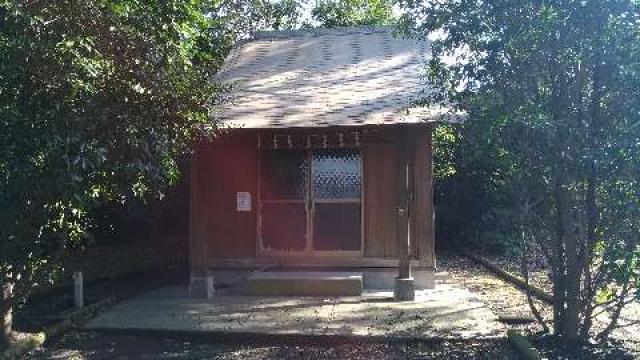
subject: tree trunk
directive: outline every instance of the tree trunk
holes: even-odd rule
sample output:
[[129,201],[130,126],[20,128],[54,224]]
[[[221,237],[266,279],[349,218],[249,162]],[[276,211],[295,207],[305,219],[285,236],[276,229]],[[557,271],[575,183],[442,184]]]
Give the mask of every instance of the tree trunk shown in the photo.
[[12,306],[10,306],[12,298],[13,292],[13,284],[9,283],[2,286],[2,300],[0,303],[0,315],[2,318],[2,330],[0,333],[0,344],[8,344],[11,339],[13,330],[12,327]]
[[[597,239],[597,229],[600,215],[598,207],[596,189],[598,185],[598,173],[597,162],[595,158],[596,154],[600,152],[601,136],[600,130],[604,126],[600,106],[602,99],[601,76],[601,68],[602,64],[600,51],[593,59],[593,94],[590,105],[590,125],[588,128],[588,134],[591,157],[586,196],[587,226],[587,241],[584,253],[581,260],[585,278],[586,301],[584,319],[581,334],[583,338],[587,337],[593,324],[592,319],[594,308],[593,300],[596,294],[597,284],[594,284],[591,266],[594,254],[593,254]],[[600,31],[601,27],[597,30]]]
[[579,265],[577,259],[577,241],[575,234],[570,234],[565,241],[567,249],[566,253],[567,257],[567,274],[566,278],[567,282],[565,286],[566,290],[566,309],[564,321],[564,327],[563,331],[568,343],[573,344],[577,343],[578,339],[580,304],[579,298],[580,292],[580,276]]
[[565,297],[566,306],[562,332],[569,346],[575,345],[578,339],[580,304],[580,282],[581,276],[580,265],[578,259],[578,240],[571,209],[569,205],[571,201],[567,190],[563,189],[561,192],[561,198],[563,203],[562,210],[560,214],[564,229],[563,236],[563,240],[565,251],[565,264],[566,268],[565,283]]
[[565,230],[565,226],[561,215],[564,211],[565,204],[561,195],[562,189],[559,183],[555,185],[553,194],[556,208],[556,233],[551,240],[552,241],[550,253],[553,297],[553,331],[554,335],[562,335],[563,330],[565,303],[566,298],[565,287],[565,272],[563,240]]
[[587,235],[586,244],[580,258],[580,266],[585,275],[585,285],[584,312],[582,328],[580,334],[581,338],[587,338],[593,325],[592,316],[594,309],[593,299],[596,294],[596,290],[597,286],[593,283],[591,264],[593,259],[593,253],[597,238],[597,223],[599,218],[596,200],[595,183],[596,174],[595,173],[595,165],[593,161],[591,164],[591,171],[586,196],[587,224]]

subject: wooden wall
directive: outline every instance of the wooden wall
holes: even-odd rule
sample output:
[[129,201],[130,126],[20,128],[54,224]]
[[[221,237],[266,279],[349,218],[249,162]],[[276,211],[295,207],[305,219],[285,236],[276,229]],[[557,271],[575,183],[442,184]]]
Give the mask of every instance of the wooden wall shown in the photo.
[[432,131],[431,127],[423,127],[415,130],[414,134],[414,150],[411,161],[413,166],[412,182],[413,192],[413,197],[410,204],[410,227],[412,231],[411,236],[415,246],[416,255],[421,261],[423,266],[435,268],[435,242],[434,219],[433,194],[433,184]]
[[[257,236],[258,147],[256,133],[243,135],[200,144],[197,148],[192,163],[191,216],[191,259],[203,263],[212,258],[256,258]],[[382,128],[362,138],[364,229],[364,257],[369,258],[398,259],[397,225],[396,158],[397,153],[391,128]],[[409,208],[412,244],[411,257],[420,260],[423,266],[435,267],[433,227],[432,156],[431,127],[422,125],[412,131],[410,184],[412,191]],[[236,193],[241,191],[250,192],[252,196],[252,212],[236,212]]]
[[[363,144],[364,202],[366,208],[364,214],[365,256],[370,257],[397,258],[397,209],[396,174],[397,151],[390,128],[385,135]],[[417,126],[412,131],[410,149],[410,167],[410,185],[413,193],[410,202],[410,222],[412,245],[410,254],[412,258],[423,260],[428,266],[432,266],[434,257],[433,234],[433,226],[432,159],[431,128],[426,126]]]
[[[192,176],[196,177],[191,189],[192,197],[191,217],[192,221],[192,236],[206,240],[206,252],[210,258],[241,258],[256,257],[256,220],[257,152],[257,144],[255,136],[237,138],[234,142],[229,141],[200,144],[195,155],[193,165],[195,171]],[[248,212],[236,212],[236,192],[250,192],[252,196],[252,210]]]
[[364,196],[363,203],[365,208],[364,215],[364,252],[367,257],[397,257],[396,216],[396,199],[395,184],[396,180],[395,171],[395,148],[393,143],[378,143],[376,144],[367,144],[362,148],[363,162],[364,187],[363,192]]

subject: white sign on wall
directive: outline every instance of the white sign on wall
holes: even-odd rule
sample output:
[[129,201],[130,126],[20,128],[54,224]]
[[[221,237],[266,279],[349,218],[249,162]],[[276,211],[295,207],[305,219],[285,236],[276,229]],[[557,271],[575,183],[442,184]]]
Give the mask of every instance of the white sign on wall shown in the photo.
[[249,192],[237,192],[237,197],[236,210],[239,212],[250,212],[252,207],[251,200],[251,193]]

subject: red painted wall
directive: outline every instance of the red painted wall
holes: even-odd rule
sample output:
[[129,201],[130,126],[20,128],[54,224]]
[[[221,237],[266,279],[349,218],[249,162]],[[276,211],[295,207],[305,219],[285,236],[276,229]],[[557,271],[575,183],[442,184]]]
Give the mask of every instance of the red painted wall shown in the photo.
[[[198,197],[197,202],[198,206],[192,208],[192,217],[200,218],[200,229],[195,229],[197,236],[206,238],[209,258],[246,258],[255,257],[256,251],[256,218],[257,165],[257,144],[253,136],[230,143],[214,142],[201,144],[196,151],[200,151],[193,166],[198,166],[198,180],[192,196]],[[237,192],[249,192],[251,196],[251,212],[241,212],[236,209]]]

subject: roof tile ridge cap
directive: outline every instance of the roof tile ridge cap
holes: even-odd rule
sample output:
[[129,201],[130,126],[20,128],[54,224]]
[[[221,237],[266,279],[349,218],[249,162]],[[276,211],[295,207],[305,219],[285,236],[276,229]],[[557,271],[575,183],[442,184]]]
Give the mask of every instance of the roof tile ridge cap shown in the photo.
[[309,36],[309,37],[327,35],[349,35],[360,34],[383,33],[387,33],[391,32],[396,28],[393,26],[351,26],[349,27],[323,28],[311,28],[271,31],[259,31],[254,34],[253,40],[263,40],[284,39]]

